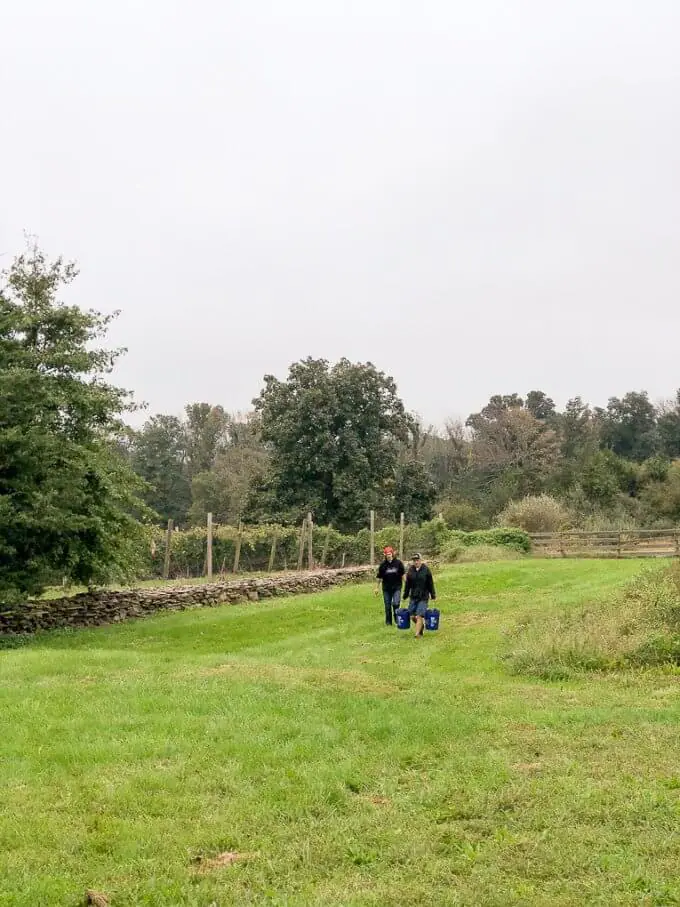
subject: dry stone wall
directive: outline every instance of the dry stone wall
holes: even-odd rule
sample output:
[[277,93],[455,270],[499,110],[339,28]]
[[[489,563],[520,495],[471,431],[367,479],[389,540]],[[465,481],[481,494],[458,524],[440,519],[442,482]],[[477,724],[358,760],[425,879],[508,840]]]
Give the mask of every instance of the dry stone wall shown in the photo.
[[368,580],[374,573],[374,567],[350,567],[341,569],[325,570],[286,574],[264,578],[238,580],[195,585],[121,591],[101,590],[58,599],[37,601],[11,608],[0,603],[0,635],[33,633],[37,631],[98,626],[140,617],[161,611],[172,611],[256,601],[275,596],[288,596],[316,592],[336,586]]

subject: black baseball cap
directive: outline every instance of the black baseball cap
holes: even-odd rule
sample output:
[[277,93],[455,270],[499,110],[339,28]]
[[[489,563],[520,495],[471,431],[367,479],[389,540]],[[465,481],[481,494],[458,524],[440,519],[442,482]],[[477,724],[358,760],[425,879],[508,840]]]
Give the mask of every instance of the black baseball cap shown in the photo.
[[412,555],[411,560],[422,560],[422,558],[420,554],[418,553],[416,553]]

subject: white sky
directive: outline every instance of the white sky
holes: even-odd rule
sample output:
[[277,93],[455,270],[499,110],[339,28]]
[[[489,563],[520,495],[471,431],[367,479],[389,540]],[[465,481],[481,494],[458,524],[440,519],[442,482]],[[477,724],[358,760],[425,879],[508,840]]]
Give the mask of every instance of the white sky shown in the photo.
[[177,412],[188,402],[202,400],[245,409],[268,371],[284,377],[290,362],[305,356],[370,360],[395,376],[407,406],[436,422],[480,408],[491,394],[543,388],[560,403],[577,393],[598,404],[631,389],[647,388],[653,397],[670,396],[679,385],[678,336],[680,325],[680,4],[675,0],[277,0],[126,0],[98,3],[87,0],[5,0],[0,10],[0,252],[5,263],[22,247],[24,229],[37,235],[47,252],[77,259],[82,271],[73,297],[82,305],[123,310],[111,339],[130,348],[115,377],[155,411]]

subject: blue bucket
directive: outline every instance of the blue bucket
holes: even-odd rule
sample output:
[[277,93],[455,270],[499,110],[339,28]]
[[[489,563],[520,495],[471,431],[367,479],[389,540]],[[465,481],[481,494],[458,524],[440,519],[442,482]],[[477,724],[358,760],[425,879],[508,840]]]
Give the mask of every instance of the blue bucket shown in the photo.
[[397,628],[401,630],[408,630],[410,626],[410,615],[408,609],[404,608],[399,608],[396,612],[396,620]]
[[425,616],[425,628],[429,631],[434,631],[438,630],[439,625],[440,613],[439,609],[427,609]]

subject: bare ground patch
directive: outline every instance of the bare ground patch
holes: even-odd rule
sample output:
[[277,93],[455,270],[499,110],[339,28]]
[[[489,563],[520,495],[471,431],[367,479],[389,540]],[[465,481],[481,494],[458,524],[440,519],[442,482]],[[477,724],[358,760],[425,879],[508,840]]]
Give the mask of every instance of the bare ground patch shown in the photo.
[[198,672],[203,676],[214,676],[225,675],[248,680],[259,680],[289,685],[333,687],[360,692],[384,695],[394,694],[400,688],[398,684],[386,682],[360,671],[310,668],[279,664],[229,662]]
[[258,857],[259,853],[246,853],[231,851],[226,851],[211,857],[203,856],[198,856],[194,862],[195,870],[200,873],[208,873],[217,871],[227,868],[240,861],[252,860]]

